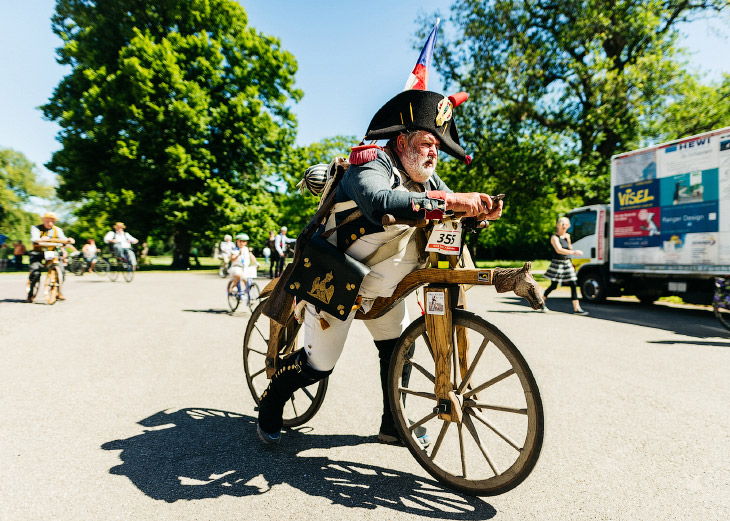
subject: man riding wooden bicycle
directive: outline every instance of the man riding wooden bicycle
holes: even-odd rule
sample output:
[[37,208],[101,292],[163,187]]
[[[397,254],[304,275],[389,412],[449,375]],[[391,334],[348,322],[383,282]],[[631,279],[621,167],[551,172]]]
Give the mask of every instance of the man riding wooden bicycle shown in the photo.
[[[347,169],[331,197],[322,197],[335,203],[329,208],[321,207],[313,222],[320,229],[316,240],[307,240],[307,246],[320,245],[311,257],[295,258],[300,271],[308,272],[307,266],[327,258],[326,249],[343,253],[362,267],[360,280],[343,278],[337,268],[330,277],[333,294],[326,303],[315,296],[324,292],[307,292],[310,288],[289,276],[296,268],[289,268],[278,283],[307,301],[303,308],[304,347],[288,357],[274,375],[261,400],[259,411],[258,435],[266,443],[277,443],[280,438],[283,406],[294,391],[328,376],[340,355],[356,310],[341,303],[356,295],[359,306],[366,312],[377,297],[389,297],[406,274],[426,265],[427,257],[423,252],[426,239],[422,231],[405,225],[383,225],[381,221],[386,213],[404,219],[436,219],[453,212],[480,220],[495,220],[501,216],[502,202],[494,202],[489,195],[481,193],[453,193],[435,173],[439,150],[468,163],[470,159],[461,147],[452,111],[467,98],[466,92],[447,97],[430,91],[411,90],[402,92],[386,103],[371,120],[365,140],[389,139],[386,146],[362,145],[353,149]],[[395,344],[409,322],[405,302],[401,301],[382,317],[365,322],[378,348],[383,396],[383,409],[379,437],[382,442],[398,442],[398,435],[388,403],[388,369]],[[267,300],[268,307],[273,307],[279,299]]]

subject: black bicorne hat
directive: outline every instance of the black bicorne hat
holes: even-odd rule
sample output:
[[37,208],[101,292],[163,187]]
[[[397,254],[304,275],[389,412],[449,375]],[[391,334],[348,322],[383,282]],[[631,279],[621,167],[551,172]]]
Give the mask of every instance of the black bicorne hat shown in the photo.
[[375,115],[370,122],[365,139],[375,140],[396,138],[402,132],[412,130],[423,130],[431,133],[440,140],[442,151],[462,161],[470,162],[460,144],[457,130],[453,115],[453,109],[467,99],[468,95],[464,91],[448,97],[434,92],[422,90],[407,90],[398,94],[386,103]]

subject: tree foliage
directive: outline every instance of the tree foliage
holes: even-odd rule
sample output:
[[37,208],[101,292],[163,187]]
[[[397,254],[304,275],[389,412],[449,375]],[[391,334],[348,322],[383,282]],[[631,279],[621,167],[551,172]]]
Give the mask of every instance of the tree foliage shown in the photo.
[[688,77],[677,95],[670,99],[668,105],[657,120],[653,128],[652,137],[657,141],[668,141],[694,135],[730,125],[730,74],[725,74],[721,81],[707,85],[702,85],[695,77]]
[[20,239],[27,243],[30,226],[39,222],[38,216],[24,209],[24,206],[32,202],[31,197],[37,197],[44,198],[52,195],[53,189],[40,181],[34,165],[20,152],[5,148],[0,148],[0,231],[15,240]]
[[184,265],[192,241],[217,238],[224,232],[239,232],[245,226],[251,234],[276,211],[268,194],[266,176],[293,141],[295,121],[288,105],[302,96],[294,86],[296,63],[292,55],[281,49],[279,40],[262,34],[249,27],[244,9],[233,0],[58,0],[52,28],[64,43],[58,50],[58,62],[71,66],[71,72],[62,80],[43,109],[46,118],[59,122],[61,148],[46,166],[60,175],[59,196],[83,203],[79,214],[90,222],[102,215],[107,224],[120,219],[141,239],[151,234],[175,238],[177,256]]
[[637,146],[651,131],[651,122],[664,110],[668,97],[679,95],[688,80],[677,44],[677,24],[708,10],[722,10],[730,3],[726,0],[632,0],[612,3],[601,0],[456,0],[449,17],[456,29],[453,39],[437,47],[435,61],[448,86],[468,91],[471,99],[458,109],[457,121],[468,150],[476,153],[470,168],[454,165],[451,180],[479,189],[484,187],[507,193],[504,223],[498,223],[500,238],[485,238],[484,246],[493,241],[511,249],[545,250],[534,240],[545,242],[557,214],[573,205],[608,201],[610,156]]

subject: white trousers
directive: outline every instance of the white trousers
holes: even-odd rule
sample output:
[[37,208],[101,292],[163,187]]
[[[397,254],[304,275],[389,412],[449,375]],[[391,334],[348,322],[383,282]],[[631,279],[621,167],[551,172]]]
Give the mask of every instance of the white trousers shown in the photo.
[[[304,347],[309,359],[309,365],[319,371],[328,371],[333,369],[342,352],[348,332],[356,313],[352,311],[344,322],[324,312],[320,314],[331,326],[325,330],[322,329],[314,306],[308,303],[305,307],[304,332]],[[374,340],[388,340],[398,338],[410,322],[405,300],[404,299],[382,317],[376,319],[364,321]]]

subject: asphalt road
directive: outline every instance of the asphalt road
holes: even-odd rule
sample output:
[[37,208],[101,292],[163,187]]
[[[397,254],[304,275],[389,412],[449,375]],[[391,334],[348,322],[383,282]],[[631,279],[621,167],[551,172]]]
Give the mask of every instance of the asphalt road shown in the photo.
[[288,433],[276,449],[262,449],[256,437],[254,403],[247,390],[241,365],[241,344],[248,313],[228,314],[222,280],[212,273],[140,273],[132,283],[110,282],[95,276],[70,277],[66,284],[67,302],[23,304],[25,274],[0,274],[0,521],[51,520],[336,520],[479,519],[510,520],[730,520],[730,337],[708,311],[614,301],[602,306],[585,306],[591,316],[572,316],[566,293],[560,289],[550,301],[554,313],[534,313],[516,296],[496,294],[492,288],[475,288],[469,292],[470,307],[503,330],[523,352],[540,386],[546,417],[545,445],[535,470],[521,486],[499,497],[473,498],[445,490],[419,467],[405,448],[379,445],[375,438],[380,415],[376,352],[364,326],[356,321],[320,412],[304,429]]

